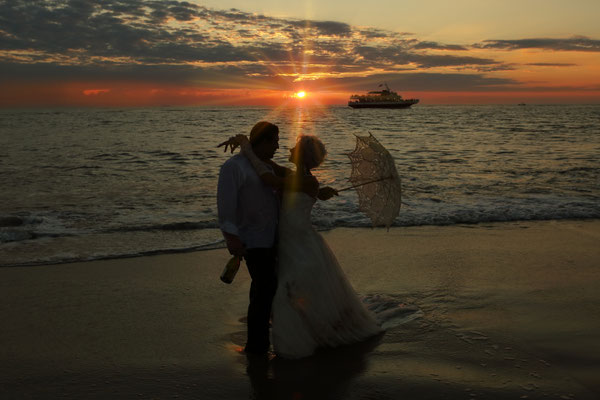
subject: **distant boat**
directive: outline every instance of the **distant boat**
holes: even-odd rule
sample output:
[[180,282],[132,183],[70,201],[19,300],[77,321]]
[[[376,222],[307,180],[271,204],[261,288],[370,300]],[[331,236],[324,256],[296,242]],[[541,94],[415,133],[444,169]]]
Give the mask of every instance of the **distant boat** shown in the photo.
[[364,95],[352,95],[347,105],[353,108],[407,108],[419,102],[419,99],[404,99],[395,92],[390,90],[386,83],[385,85],[385,89],[380,91],[371,91]]
[[526,106],[526,103],[519,103],[518,106]]

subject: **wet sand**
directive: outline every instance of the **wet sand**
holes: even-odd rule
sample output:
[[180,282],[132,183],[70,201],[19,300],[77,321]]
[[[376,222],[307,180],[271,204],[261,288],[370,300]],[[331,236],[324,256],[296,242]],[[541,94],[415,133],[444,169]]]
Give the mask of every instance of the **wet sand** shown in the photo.
[[245,341],[244,319],[249,285],[248,273],[242,269],[231,286],[217,279],[229,255],[223,250],[56,265],[0,268],[0,399],[80,398],[323,399],[600,399],[600,344],[600,221],[545,221],[437,227],[416,227],[381,230],[339,228],[324,234],[358,293],[385,294],[421,308],[423,316],[362,344],[320,352],[307,360],[289,361],[272,358],[248,358],[238,351]]

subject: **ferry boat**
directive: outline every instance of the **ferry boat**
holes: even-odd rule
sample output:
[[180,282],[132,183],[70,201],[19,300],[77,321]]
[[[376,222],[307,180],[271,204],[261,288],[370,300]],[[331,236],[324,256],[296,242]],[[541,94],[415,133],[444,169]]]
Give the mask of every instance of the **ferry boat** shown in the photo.
[[390,90],[386,83],[379,86],[385,86],[385,89],[378,91],[371,91],[364,95],[352,95],[347,105],[353,108],[407,108],[419,102],[419,99],[404,99],[395,92]]

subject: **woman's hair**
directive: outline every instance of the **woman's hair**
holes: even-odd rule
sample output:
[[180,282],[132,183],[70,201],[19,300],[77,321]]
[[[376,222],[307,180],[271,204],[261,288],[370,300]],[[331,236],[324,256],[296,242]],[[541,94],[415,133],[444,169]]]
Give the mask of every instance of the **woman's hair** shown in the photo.
[[297,145],[300,149],[303,164],[309,169],[315,168],[321,164],[324,160],[327,153],[326,149],[322,141],[318,137],[311,135],[300,135],[297,139]]

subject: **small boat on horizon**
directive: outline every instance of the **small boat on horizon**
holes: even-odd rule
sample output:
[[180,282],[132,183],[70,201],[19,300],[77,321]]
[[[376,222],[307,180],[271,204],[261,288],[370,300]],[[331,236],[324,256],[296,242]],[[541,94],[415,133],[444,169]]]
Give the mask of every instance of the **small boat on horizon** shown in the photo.
[[419,102],[419,99],[403,99],[397,92],[391,91],[386,83],[378,86],[385,86],[385,89],[378,91],[371,91],[364,95],[352,95],[347,105],[353,108],[407,108]]

